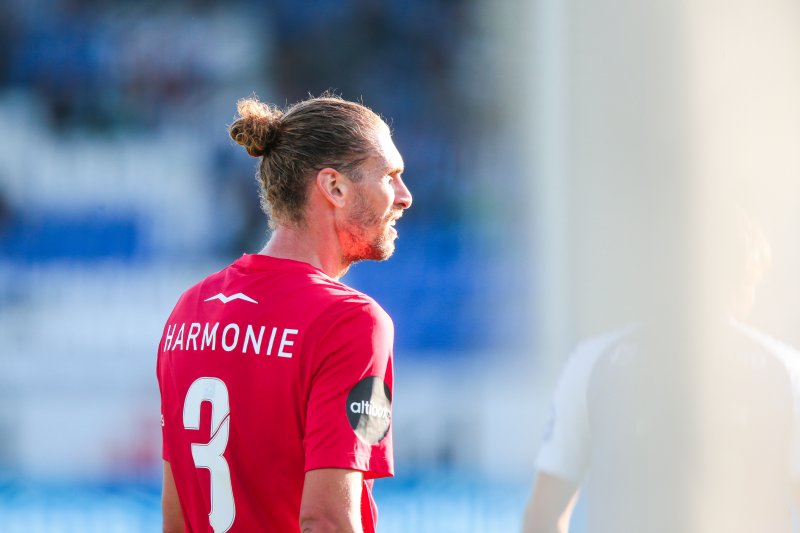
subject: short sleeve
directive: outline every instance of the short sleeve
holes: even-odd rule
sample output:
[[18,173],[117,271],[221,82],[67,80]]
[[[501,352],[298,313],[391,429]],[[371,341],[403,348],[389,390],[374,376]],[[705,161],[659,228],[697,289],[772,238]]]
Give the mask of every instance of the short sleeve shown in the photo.
[[792,433],[791,464],[791,473],[794,480],[800,480],[800,354],[794,351],[785,356],[792,389]]
[[771,353],[778,358],[785,367],[792,390],[792,425],[791,432],[792,436],[791,453],[791,475],[796,480],[800,480],[800,351],[771,337],[742,322],[732,320],[731,322],[734,328],[762,345]]
[[792,393],[792,403],[791,410],[792,414],[791,443],[791,476],[795,481],[800,480],[800,353],[785,345],[780,345],[773,341],[772,348],[785,365],[791,385]]
[[570,481],[579,482],[589,467],[591,447],[589,417],[587,398],[589,381],[596,363],[609,346],[636,329],[637,325],[629,325],[601,336],[582,341],[570,356],[561,375],[555,391],[551,407],[550,419],[536,461],[537,469]]
[[588,464],[589,444],[588,414],[586,404],[586,393],[590,362],[588,357],[578,351],[570,357],[559,379],[552,401],[549,420],[536,462],[538,469],[567,480],[579,482]]
[[336,304],[320,318],[322,333],[313,348],[304,440],[306,471],[322,468],[344,468],[362,471],[367,479],[393,475],[392,439],[391,428],[393,380],[393,326],[387,314],[375,302],[358,299]]
[[792,390],[792,422],[791,467],[791,473],[792,477],[795,481],[800,480],[800,353],[791,348],[781,346],[779,351],[786,366],[790,381]]

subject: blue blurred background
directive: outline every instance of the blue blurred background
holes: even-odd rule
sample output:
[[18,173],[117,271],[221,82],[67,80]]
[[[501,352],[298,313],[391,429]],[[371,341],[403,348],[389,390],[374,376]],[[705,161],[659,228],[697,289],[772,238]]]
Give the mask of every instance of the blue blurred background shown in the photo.
[[[0,532],[159,531],[160,437],[154,355],[163,323],[180,293],[195,281],[245,253],[258,251],[267,238],[265,219],[258,206],[254,161],[225,134],[238,98],[252,94],[281,105],[330,89],[349,99],[361,100],[390,121],[415,203],[401,222],[397,253],[388,263],[356,265],[345,281],[375,297],[394,318],[397,332],[396,479],[377,484],[382,531],[510,531],[519,524],[532,455],[503,452],[534,448],[535,441],[515,438],[517,449],[504,444],[524,416],[521,406],[511,412],[496,383],[506,383],[505,368],[530,338],[525,282],[531,275],[511,250],[528,232],[524,216],[515,221],[514,204],[523,201],[490,185],[502,181],[504,191],[521,184],[502,138],[502,120],[495,101],[491,33],[484,6],[474,1],[437,0],[379,1],[213,1],[5,0],[0,6],[0,430]],[[512,240],[504,226],[516,222]]]
[[[727,269],[704,233],[705,207],[732,200],[759,222],[772,246],[772,269],[760,287],[751,318],[754,325],[787,342],[800,346],[800,247],[800,97],[800,26],[796,3],[782,0],[598,0],[228,0],[5,0],[0,3],[0,532],[134,532],[159,530],[160,427],[154,356],[164,322],[182,290],[246,252],[257,252],[268,237],[254,178],[256,162],[227,137],[237,99],[250,95],[281,105],[330,89],[349,99],[359,99],[388,119],[404,161],[415,204],[398,225],[397,253],[389,262],[357,264],[344,280],[375,297],[394,317],[397,333],[394,423],[397,477],[376,483],[381,532],[514,532],[519,526],[551,391],[568,350],[580,339],[632,321],[643,293],[675,290],[663,275],[674,265],[686,268],[687,314],[706,303],[705,287]],[[651,272],[626,259],[677,232],[682,236],[668,262]],[[570,530],[581,531],[580,513]]]

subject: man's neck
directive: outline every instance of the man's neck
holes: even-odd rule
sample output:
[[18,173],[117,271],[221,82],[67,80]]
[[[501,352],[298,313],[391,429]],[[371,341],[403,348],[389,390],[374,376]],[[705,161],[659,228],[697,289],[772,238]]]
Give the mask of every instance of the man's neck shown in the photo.
[[269,240],[259,254],[279,258],[305,262],[321,270],[330,277],[337,280],[346,273],[349,266],[343,262],[342,257],[341,247],[335,233],[331,234],[306,227],[300,228],[296,227],[280,226],[274,230]]

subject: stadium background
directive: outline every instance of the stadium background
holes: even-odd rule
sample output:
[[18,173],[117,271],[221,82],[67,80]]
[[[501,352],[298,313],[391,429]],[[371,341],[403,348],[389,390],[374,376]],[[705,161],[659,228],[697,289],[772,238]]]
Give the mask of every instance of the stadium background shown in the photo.
[[485,371],[524,343],[524,299],[515,298],[514,268],[497,236],[505,206],[489,183],[506,177],[507,170],[488,168],[485,154],[497,144],[486,21],[479,3],[417,0],[408,2],[335,1],[149,1],[13,0],[0,5],[0,355],[0,531],[158,531],[159,442],[158,393],[154,377],[155,351],[163,323],[180,292],[205,274],[220,269],[242,253],[258,251],[267,237],[254,179],[255,161],[226,137],[237,99],[255,93],[265,101],[286,104],[330,88],[348,99],[360,99],[390,120],[404,158],[415,207],[403,218],[398,252],[390,263],[357,265],[346,281],[374,296],[394,317],[397,331],[396,480],[378,486],[382,531],[488,530],[517,522],[526,489],[521,476],[492,475],[481,419],[491,417],[491,405],[476,412],[486,384],[474,377],[476,365]]
[[[269,102],[286,103],[329,89],[364,102],[391,121],[415,204],[400,223],[397,254],[388,263],[356,265],[345,280],[375,297],[396,320],[397,392],[394,417],[398,476],[376,485],[382,532],[511,532],[518,528],[553,382],[573,342],[629,320],[640,288],[659,284],[658,276],[624,262],[624,251],[657,230],[640,222],[653,209],[688,233],[700,218],[694,206],[729,191],[759,217],[772,241],[776,265],[754,318],[758,326],[799,345],[796,304],[800,263],[794,238],[799,227],[800,42],[795,5],[781,0],[714,2],[605,0],[595,2],[443,0],[209,1],[7,0],[0,4],[0,532],[131,532],[159,530],[160,433],[154,355],[164,321],[181,290],[245,252],[257,251],[266,238],[253,178],[255,163],[225,135],[238,98],[254,93]],[[717,271],[712,257],[695,276],[701,280]]]

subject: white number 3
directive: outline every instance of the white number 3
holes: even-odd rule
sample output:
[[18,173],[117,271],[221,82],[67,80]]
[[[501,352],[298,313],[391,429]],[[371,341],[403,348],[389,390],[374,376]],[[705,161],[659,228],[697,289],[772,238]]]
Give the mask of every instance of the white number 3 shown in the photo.
[[223,455],[229,439],[230,414],[229,397],[226,385],[217,378],[203,377],[198,379],[190,386],[185,399],[183,414],[183,422],[186,429],[198,430],[200,426],[200,418],[201,404],[205,401],[210,402],[212,407],[210,439],[207,444],[192,443],[191,447],[192,455],[196,468],[205,468],[210,471],[211,483],[211,509],[209,515],[209,522],[215,533],[226,533],[232,526],[235,516],[235,508],[229,467]]

